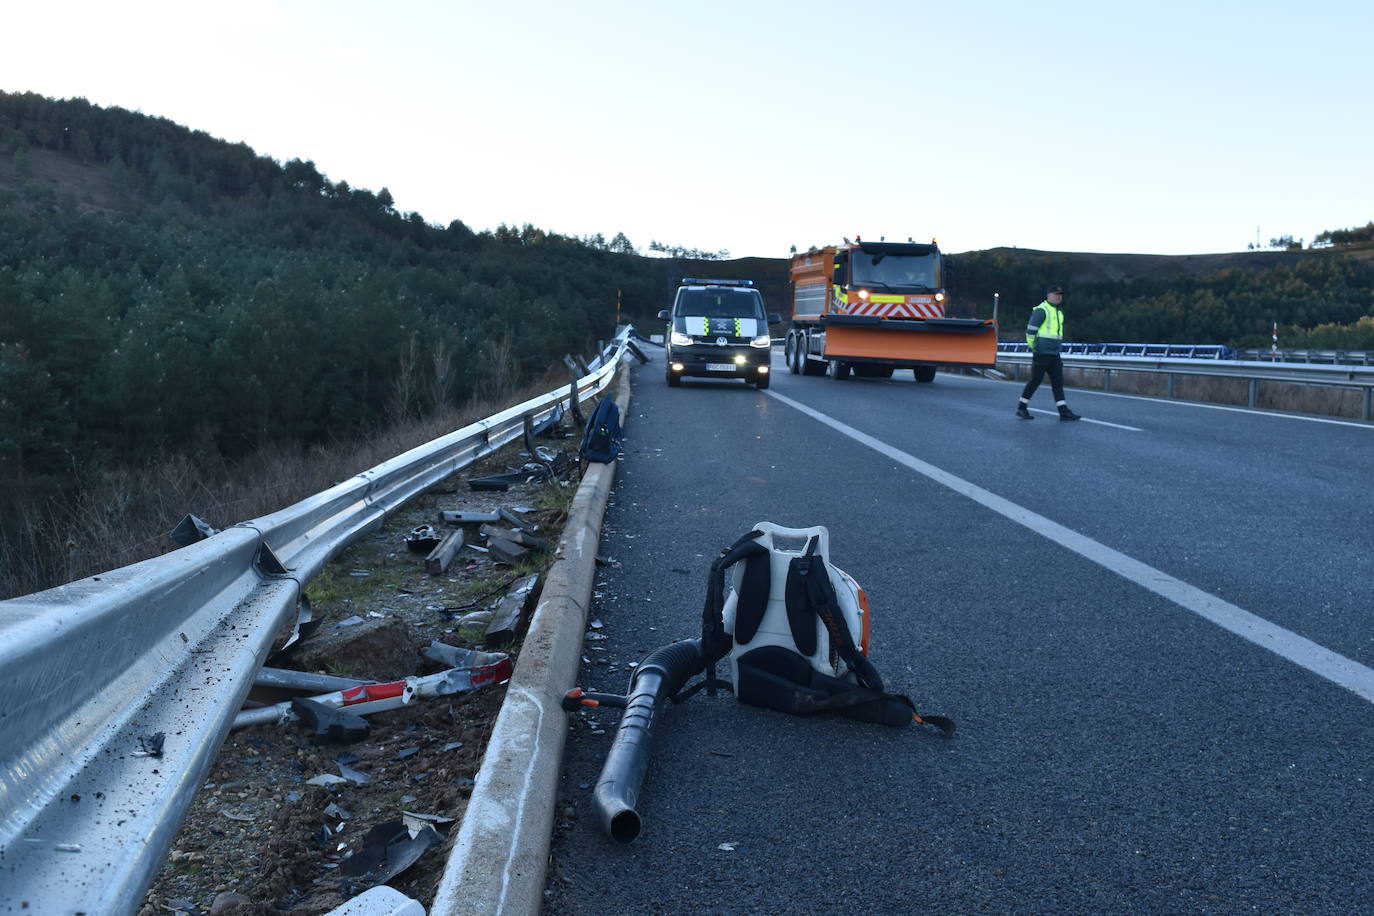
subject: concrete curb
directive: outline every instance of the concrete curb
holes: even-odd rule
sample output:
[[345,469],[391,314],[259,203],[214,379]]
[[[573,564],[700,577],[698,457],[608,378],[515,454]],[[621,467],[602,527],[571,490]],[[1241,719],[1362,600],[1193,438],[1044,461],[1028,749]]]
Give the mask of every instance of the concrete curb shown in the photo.
[[[537,914],[541,911],[563,754],[568,727],[560,698],[575,685],[592,591],[601,525],[615,472],[615,464],[593,464],[587,469],[572,502],[568,518],[485,754],[458,834],[430,910],[430,916],[467,916],[471,914]],[[631,395],[628,370],[623,366],[615,398],[625,422]]]

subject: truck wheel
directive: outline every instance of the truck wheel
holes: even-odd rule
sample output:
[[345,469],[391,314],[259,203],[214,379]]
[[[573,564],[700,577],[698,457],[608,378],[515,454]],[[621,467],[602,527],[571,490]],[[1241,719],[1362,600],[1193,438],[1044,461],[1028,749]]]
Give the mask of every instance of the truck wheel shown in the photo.
[[921,383],[930,383],[934,381],[936,374],[936,367],[932,366],[918,366],[913,368],[913,371],[916,382]]
[[816,376],[825,374],[828,367],[828,363],[821,361],[809,359],[800,354],[799,359],[801,363],[802,374],[808,376]]
[[679,387],[681,383],[681,376],[671,371],[668,371],[665,376],[667,385],[671,387]]
[[836,359],[831,359],[828,363],[828,368],[827,373],[833,378],[837,380],[847,380],[850,376],[852,369],[851,365],[844,361]]
[[789,336],[787,340],[785,354],[789,370],[791,374],[799,374],[801,370],[799,349],[795,336]]

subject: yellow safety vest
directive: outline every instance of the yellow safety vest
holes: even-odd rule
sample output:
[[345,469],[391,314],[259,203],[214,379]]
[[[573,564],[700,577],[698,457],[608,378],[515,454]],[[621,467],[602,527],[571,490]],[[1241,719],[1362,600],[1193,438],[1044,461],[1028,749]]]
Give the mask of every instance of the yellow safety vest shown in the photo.
[[1037,333],[1033,334],[1028,330],[1026,339],[1029,346],[1034,350],[1035,341],[1037,336],[1042,336],[1048,339],[1057,339],[1062,341],[1063,333],[1063,315],[1062,311],[1046,301],[1036,307],[1044,311],[1045,317],[1040,326]]

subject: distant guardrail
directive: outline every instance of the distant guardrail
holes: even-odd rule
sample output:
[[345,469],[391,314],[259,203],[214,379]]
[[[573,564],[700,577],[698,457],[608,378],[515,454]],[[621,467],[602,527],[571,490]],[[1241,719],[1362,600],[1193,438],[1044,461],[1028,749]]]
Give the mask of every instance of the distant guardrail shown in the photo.
[[523,436],[526,430],[605,390],[630,343],[626,327],[582,375],[566,386],[422,445],[277,513],[237,525],[168,554],[28,596],[0,601],[0,906],[2,912],[118,914],[136,911],[281,626],[291,620],[305,584],[345,547],[378,527],[407,501],[453,472]]
[[[1131,356],[1102,354],[1080,355],[1065,352],[1062,356],[1065,368],[1099,370],[1103,372],[1103,389],[1110,392],[1113,372],[1147,372],[1164,374],[1166,378],[1166,397],[1173,398],[1175,390],[1175,375],[1201,375],[1248,380],[1248,402],[1250,407],[1258,407],[1258,384],[1263,380],[1312,385],[1323,385],[1361,389],[1363,394],[1362,419],[1371,420],[1374,409],[1374,366],[1350,365],[1332,365],[1227,359]],[[1020,351],[999,344],[998,361],[1029,366],[1032,357],[1022,342]]]
[[[1339,365],[1374,365],[1374,351],[1354,351],[1327,349],[1236,349],[1223,345],[1109,343],[1064,342],[1063,349],[1064,355],[1112,355],[1175,359],[1179,358],[1274,362],[1309,363]],[[998,353],[1030,353],[1029,346],[1023,341],[999,341]]]

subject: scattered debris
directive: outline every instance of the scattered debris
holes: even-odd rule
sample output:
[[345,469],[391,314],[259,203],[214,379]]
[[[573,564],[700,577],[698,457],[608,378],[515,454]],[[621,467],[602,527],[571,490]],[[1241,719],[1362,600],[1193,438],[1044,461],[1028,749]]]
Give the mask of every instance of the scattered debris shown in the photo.
[[454,511],[444,511],[440,513],[443,522],[450,525],[479,524],[498,522],[501,518],[498,512]]
[[398,820],[376,825],[364,836],[362,848],[344,862],[339,869],[342,873],[374,886],[384,883],[411,866],[429,850],[442,843],[442,839],[432,825],[426,824],[412,834],[405,822]]
[[363,685],[368,681],[285,669],[265,667],[260,669],[255,679],[255,686],[287,690],[298,690],[318,693],[346,689]]
[[514,641],[526,622],[532,599],[539,581],[539,576],[535,574],[519,579],[501,600],[493,612],[485,633],[485,644],[490,647],[499,648],[507,645]]
[[365,785],[371,781],[371,775],[354,768],[349,764],[358,762],[359,758],[355,755],[345,754],[339,756],[336,761],[340,775],[346,779],[356,783]]
[[446,571],[459,550],[465,544],[465,534],[461,528],[449,532],[434,547],[426,558],[425,563],[426,572],[432,575],[442,574]]
[[353,817],[352,813],[341,807],[336,802],[332,802],[324,808],[323,813],[327,816],[343,820],[348,820]]
[[367,738],[370,733],[370,724],[356,713],[304,698],[295,698],[291,703],[291,712],[304,723],[315,743],[351,743]]
[[165,733],[158,732],[148,736],[139,736],[140,751],[133,752],[133,756],[158,758],[162,757],[165,740]]
[[324,773],[316,776],[306,781],[307,785],[329,787],[345,784],[349,781],[341,776],[328,773]]
[[433,550],[442,540],[442,535],[430,524],[413,527],[405,537],[405,543],[408,550],[417,553],[427,553]]

